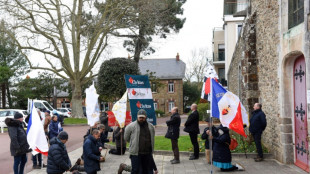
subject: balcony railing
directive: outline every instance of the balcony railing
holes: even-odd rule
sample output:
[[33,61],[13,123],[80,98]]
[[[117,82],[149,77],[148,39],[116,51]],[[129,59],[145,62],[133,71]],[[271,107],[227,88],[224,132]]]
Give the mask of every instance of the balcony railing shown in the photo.
[[244,10],[247,8],[247,1],[245,0],[224,0],[224,15],[232,15],[237,12]]
[[225,51],[219,51],[218,54],[214,54],[213,56],[213,60],[214,62],[221,61],[225,61]]

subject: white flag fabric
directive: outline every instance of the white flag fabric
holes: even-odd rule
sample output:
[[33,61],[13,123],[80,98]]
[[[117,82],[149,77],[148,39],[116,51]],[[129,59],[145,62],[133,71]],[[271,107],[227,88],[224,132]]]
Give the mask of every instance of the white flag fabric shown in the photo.
[[90,87],[85,90],[86,96],[86,112],[88,123],[88,125],[93,126],[95,122],[99,121],[100,111],[98,103],[98,99],[99,95],[98,95],[94,86],[94,84],[93,83]]
[[33,151],[32,152],[33,155],[40,153],[47,156],[48,154],[48,145],[44,130],[40,117],[36,109],[32,103],[32,107],[27,129],[27,140],[30,147]]
[[126,115],[127,99],[127,91],[126,91],[120,100],[116,102],[113,106],[112,111],[114,114],[114,115],[120,126],[122,129],[125,125]]

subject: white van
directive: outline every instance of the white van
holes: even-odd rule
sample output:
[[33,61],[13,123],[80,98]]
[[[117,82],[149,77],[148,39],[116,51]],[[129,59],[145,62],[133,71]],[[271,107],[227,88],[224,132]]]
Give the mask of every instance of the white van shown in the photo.
[[61,120],[62,125],[63,123],[63,119],[65,115],[63,112],[58,111],[51,106],[47,101],[43,100],[33,100],[34,107],[41,110],[41,112],[44,110],[49,110],[51,114],[52,117],[53,114],[51,113],[55,110],[57,113],[62,119]]

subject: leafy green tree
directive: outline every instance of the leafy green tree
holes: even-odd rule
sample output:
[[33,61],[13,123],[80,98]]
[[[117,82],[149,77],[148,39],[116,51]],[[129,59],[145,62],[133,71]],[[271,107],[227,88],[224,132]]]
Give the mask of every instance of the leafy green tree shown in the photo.
[[[6,97],[8,100],[8,102],[10,109],[12,106],[11,94],[10,89],[12,86],[13,81],[18,79],[21,76],[29,72],[29,67],[24,56],[23,56],[21,51],[15,44],[15,40],[11,39],[8,33],[4,32],[6,26],[4,21],[1,21],[0,26],[0,81],[2,97],[2,107],[5,108],[6,106]],[[10,32],[11,35],[14,35],[14,32]]]
[[[182,7],[186,0],[132,0],[132,11],[126,15],[124,15],[122,19],[125,30],[120,31],[118,30],[113,31],[113,34],[118,37],[123,37],[128,38],[124,41],[123,45],[128,51],[134,54],[134,60],[138,63],[140,58],[140,54],[148,55],[153,53],[156,51],[150,45],[155,35],[161,38],[166,38],[168,34],[175,32],[177,33],[183,26],[185,22],[185,18],[181,18],[178,16],[183,14],[183,9]],[[99,2],[98,9],[103,13],[105,12],[100,7],[104,6],[104,3],[100,4]]]
[[[82,86],[92,80],[98,73],[93,71],[97,63],[109,42],[108,37],[117,29],[122,28],[123,22],[122,18],[128,14],[132,14],[132,0],[105,0],[106,5],[103,8],[104,13],[100,13],[95,9],[94,5],[97,1],[87,0],[75,0],[71,1],[59,0],[48,1],[44,0],[1,0],[0,5],[2,10],[9,22],[10,29],[4,30],[8,33],[13,28],[18,35],[10,35],[15,42],[19,49],[21,49],[29,64],[31,69],[48,70],[68,81],[72,89],[72,117],[83,117],[82,102]],[[29,52],[39,54],[40,64],[35,63],[31,58]],[[85,18],[85,14],[90,14],[94,17],[91,19]],[[84,23],[90,24],[94,25],[84,25]]]
[[116,101],[118,97],[119,99],[125,93],[126,89],[125,80],[124,78],[125,74],[136,75],[140,74],[139,69],[136,63],[133,61],[129,59],[121,58],[114,58],[116,59],[107,60],[102,63],[98,76],[98,83],[97,87],[98,89],[98,94],[100,94],[102,99],[106,101]]
[[199,103],[196,101],[199,101],[201,94],[201,90],[199,90],[199,88],[198,83],[193,82],[189,82],[185,81],[183,84],[183,95],[184,97],[188,97],[187,99],[189,100],[184,100],[184,106],[191,105],[193,103]]

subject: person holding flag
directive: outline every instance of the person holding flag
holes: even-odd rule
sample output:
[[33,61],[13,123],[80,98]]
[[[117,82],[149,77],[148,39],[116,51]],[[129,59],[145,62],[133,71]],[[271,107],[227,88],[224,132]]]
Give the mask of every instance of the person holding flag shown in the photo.
[[[31,107],[31,112],[29,118],[27,130],[27,140],[31,149],[33,149],[32,153],[33,157],[33,168],[36,169],[40,169],[42,165],[42,167],[46,167],[46,165],[42,163],[42,158],[41,154],[45,155],[46,157],[48,154],[48,145],[44,130],[44,129],[41,118],[38,112],[32,102]],[[37,165],[36,154],[38,157],[38,161],[39,165]]]
[[11,154],[14,158],[14,163],[13,167],[14,171],[14,174],[23,174],[24,172],[24,168],[27,161],[27,158],[26,153],[27,153],[32,151],[27,141],[27,137],[22,122],[23,124],[23,119],[24,119],[22,114],[18,112],[17,111],[14,115],[14,119],[10,118],[5,118],[5,123],[8,127],[8,133],[11,140],[10,146],[10,150]]

